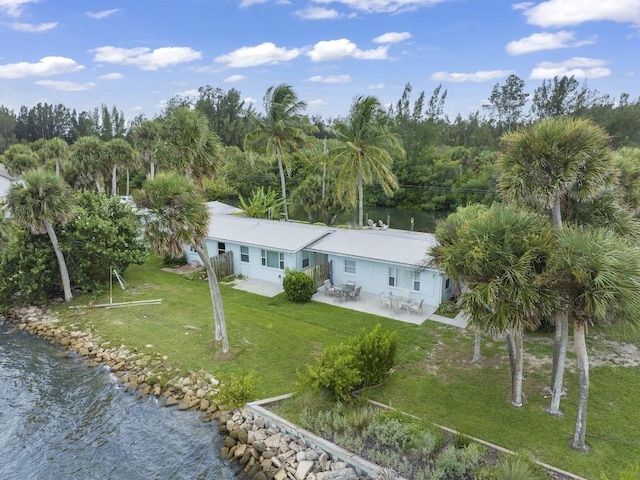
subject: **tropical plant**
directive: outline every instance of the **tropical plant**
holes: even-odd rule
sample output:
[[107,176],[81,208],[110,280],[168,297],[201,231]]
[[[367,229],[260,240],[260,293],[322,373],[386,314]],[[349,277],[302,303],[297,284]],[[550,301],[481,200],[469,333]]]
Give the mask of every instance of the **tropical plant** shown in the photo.
[[45,161],[52,160],[55,162],[55,169],[56,175],[60,175],[60,173],[64,164],[68,159],[70,150],[66,141],[59,137],[55,137],[45,142],[40,151],[41,155],[44,157]]
[[73,197],[67,184],[59,177],[43,170],[34,170],[24,173],[23,182],[12,184],[6,198],[6,202],[10,213],[17,223],[29,229],[33,234],[37,235],[47,233],[57,259],[63,288],[65,301],[70,302],[72,298],[69,275],[65,258],[59,245],[57,236],[54,226],[63,226],[71,220],[74,214],[74,206]]
[[240,206],[249,217],[270,219],[279,218],[281,214],[279,212],[283,202],[278,196],[275,191],[269,190],[265,192],[263,187],[257,187],[252,193],[252,197],[248,200],[246,200],[240,195]]
[[[609,148],[610,138],[604,130],[589,120],[565,117],[557,117],[540,121],[526,128],[505,135],[502,139],[503,149],[498,161],[499,172],[498,189],[508,202],[551,215],[553,225],[558,229],[562,228],[563,218],[575,203],[585,202],[598,196],[614,178],[614,170]],[[554,346],[553,367],[551,382],[552,399],[549,412],[555,415],[560,415],[560,400],[563,389],[563,379],[568,337],[568,319],[566,309],[561,309],[557,314]]]
[[114,138],[105,143],[105,153],[108,165],[111,167],[111,196],[114,197],[118,195],[117,181],[117,173],[118,167],[125,167],[127,170],[127,196],[129,189],[129,168],[135,164],[136,155],[134,149],[127,141],[122,138]]
[[192,245],[198,254],[207,272],[214,319],[216,341],[222,341],[222,352],[227,353],[229,349],[224,312],[218,281],[207,251],[206,244],[209,220],[209,213],[206,206],[202,201],[194,184],[183,176],[174,173],[157,175],[153,180],[147,180],[142,190],[135,195],[137,204],[142,208],[149,209],[145,229],[145,237],[154,251],[161,255],[168,254],[176,257],[183,253],[185,245]]
[[338,168],[337,181],[337,195],[352,205],[358,205],[358,227],[363,228],[363,186],[377,182],[390,197],[399,186],[392,170],[394,156],[401,158],[406,156],[399,137],[390,130],[389,116],[382,110],[379,100],[371,96],[359,96],[354,100],[347,119],[334,125],[341,143],[330,150],[329,155]]
[[245,135],[244,144],[245,150],[256,153],[264,153],[268,157],[277,159],[281,187],[283,216],[285,221],[289,220],[285,174],[291,175],[291,165],[289,153],[312,148],[312,144],[305,132],[307,125],[301,115],[306,107],[306,103],[299,100],[292,87],[286,84],[268,87],[263,100],[265,115],[259,116],[252,114],[249,118],[252,129]]
[[72,168],[75,173],[82,181],[85,188],[92,184],[94,185],[98,193],[104,193],[105,189],[104,184],[105,171],[109,171],[105,150],[104,143],[98,136],[90,136],[80,138],[74,143],[69,160]]
[[152,179],[155,177],[156,161],[157,152],[159,147],[161,128],[161,124],[160,120],[144,120],[133,129],[133,143],[140,153],[143,161],[149,165],[148,179]]
[[14,144],[9,146],[0,157],[0,163],[4,164],[9,174],[14,176],[22,174],[27,171],[38,167],[38,155],[31,149],[29,145],[21,144]]

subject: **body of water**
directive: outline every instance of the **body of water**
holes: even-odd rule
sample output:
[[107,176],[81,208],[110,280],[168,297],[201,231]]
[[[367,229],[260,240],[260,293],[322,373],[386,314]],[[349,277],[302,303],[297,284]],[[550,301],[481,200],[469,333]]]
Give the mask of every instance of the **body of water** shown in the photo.
[[[363,212],[364,218],[364,224],[367,225],[367,220],[370,219],[378,226],[380,220],[391,228],[405,230],[434,233],[437,221],[447,218],[449,212],[433,212],[421,210],[416,210],[379,207],[365,207]],[[338,215],[336,219],[336,225],[346,225],[354,227],[358,226],[358,210],[348,212],[344,212]]]
[[22,332],[12,332],[0,321],[0,480],[93,479],[125,480],[174,479],[229,480],[235,478],[232,469],[219,458],[220,442],[216,423],[202,423],[194,412],[184,412],[158,406],[154,399],[137,400],[134,395],[123,391],[110,373],[104,368],[89,368],[83,361],[41,339]]

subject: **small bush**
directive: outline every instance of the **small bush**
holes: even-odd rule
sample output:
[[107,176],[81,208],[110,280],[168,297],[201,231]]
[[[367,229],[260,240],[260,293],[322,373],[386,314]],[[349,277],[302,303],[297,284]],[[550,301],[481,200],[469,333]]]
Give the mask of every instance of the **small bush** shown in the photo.
[[201,267],[201,269],[194,270],[190,272],[187,272],[181,276],[187,280],[192,281],[206,280],[207,278],[207,273],[205,269]]
[[327,347],[317,362],[315,366],[308,366],[307,374],[302,376],[302,381],[314,389],[326,388],[335,398],[342,401],[348,400],[352,391],[361,384],[361,374],[356,365],[355,356],[355,352],[352,346],[344,344]]
[[244,405],[254,397],[254,391],[255,389],[253,377],[253,372],[247,372],[242,376],[230,375],[222,380],[219,389],[218,399],[221,404],[233,407],[240,407]]
[[465,448],[471,444],[471,439],[465,435],[463,434],[457,434],[454,440],[454,447],[457,449],[461,449]]
[[546,478],[540,474],[539,467],[532,464],[531,462],[519,457],[510,457],[501,461],[496,468],[495,473],[495,480],[540,480]]
[[298,303],[304,303],[309,302],[316,291],[314,281],[307,275],[302,272],[290,270],[287,271],[283,280],[283,287],[288,300]]
[[170,268],[174,268],[179,267],[187,263],[186,257],[186,253],[181,256],[165,255],[163,258],[163,266]]
[[384,333],[380,324],[377,324],[371,332],[367,333],[364,331],[352,341],[356,354],[357,366],[362,375],[362,386],[366,387],[376,385],[382,382],[386,377],[394,364],[397,349],[398,337],[397,332],[388,331]]

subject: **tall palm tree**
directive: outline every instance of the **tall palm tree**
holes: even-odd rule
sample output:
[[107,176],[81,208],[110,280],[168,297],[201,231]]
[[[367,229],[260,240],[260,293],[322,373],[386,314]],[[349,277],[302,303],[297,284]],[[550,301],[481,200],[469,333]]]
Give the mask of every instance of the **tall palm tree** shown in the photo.
[[399,136],[390,130],[389,117],[384,112],[378,99],[372,96],[357,96],[352,105],[348,119],[333,126],[341,142],[338,146],[331,149],[328,155],[338,166],[337,187],[337,195],[355,206],[357,192],[358,220],[359,227],[363,228],[363,186],[377,182],[390,197],[398,187],[397,180],[392,170],[394,156],[401,158],[406,156]]
[[[502,152],[498,161],[499,172],[498,189],[508,202],[550,214],[554,227],[562,229],[563,219],[574,204],[587,201],[599,195],[605,186],[613,180],[613,165],[610,153],[610,138],[604,130],[589,120],[565,117],[547,119],[536,123],[527,128],[506,134],[502,139]],[[556,318],[553,365],[551,384],[552,398],[549,413],[559,416],[568,336],[568,319],[566,310],[560,310]]]
[[119,166],[127,166],[133,164],[135,157],[135,152],[132,146],[127,141],[122,138],[114,138],[105,143],[105,150],[106,162],[111,168],[111,197],[115,197],[118,193],[117,186],[117,170]]
[[160,254],[182,255],[184,245],[193,245],[197,252],[207,272],[213,311],[216,340],[222,340],[222,353],[227,353],[229,349],[224,311],[216,274],[213,268],[207,251],[206,242],[209,220],[209,213],[206,206],[201,200],[193,182],[183,176],[173,173],[156,175],[155,179],[146,181],[143,188],[136,197],[137,204],[149,211],[145,228],[145,236],[151,248]]
[[62,179],[53,173],[42,170],[32,170],[24,174],[22,182],[12,184],[6,198],[7,208],[17,223],[31,230],[33,234],[48,234],[50,240],[58,262],[64,294],[65,302],[70,302],[72,298],[69,275],[65,258],[63,253],[59,246],[54,225],[65,226],[73,217],[74,211],[73,196],[68,186]]
[[23,144],[13,144],[6,149],[2,155],[0,155],[0,163],[4,164],[9,174],[15,176],[20,175],[29,170],[39,167],[38,156],[29,145]]
[[156,162],[156,156],[159,144],[161,128],[161,124],[159,120],[145,120],[134,128],[133,133],[133,143],[140,153],[143,161],[149,164],[149,169],[148,178],[152,180],[155,176]]
[[283,217],[285,221],[289,221],[285,173],[291,176],[291,164],[288,153],[294,152],[304,149],[312,149],[312,144],[305,132],[307,125],[301,115],[306,108],[307,104],[299,100],[292,87],[286,84],[268,87],[263,100],[265,115],[260,117],[254,114],[250,115],[251,130],[245,135],[244,147],[247,152],[265,153],[268,158],[273,156],[277,159],[281,185],[281,194],[283,202]]
[[46,141],[41,149],[41,153],[45,160],[51,160],[55,161],[55,172],[59,177],[62,167],[62,166],[69,156],[69,146],[61,137],[55,137]]
[[80,138],[74,143],[70,157],[70,164],[79,177],[88,185],[94,183],[97,193],[104,193],[105,189],[104,184],[105,171],[109,171],[105,147],[105,143],[98,136],[90,136]]
[[585,335],[587,324],[620,323],[625,327],[640,328],[640,250],[635,242],[616,235],[605,229],[568,228],[559,233],[557,253],[554,257],[560,287],[567,299],[570,306],[570,315],[573,321],[573,336],[578,367],[579,399],[572,447],[583,451],[589,449],[585,442],[587,405],[589,390],[589,363]]
[[[471,324],[484,331],[507,334],[512,378],[512,405],[519,407],[524,403],[522,389],[524,348],[523,343],[525,331],[536,329],[542,316],[553,312],[555,305],[555,291],[546,279],[546,265],[554,240],[553,229],[545,219],[537,215],[514,209],[502,204],[495,204],[489,209],[474,209],[459,216],[458,229],[439,233],[446,240],[431,250],[432,257],[447,274],[464,282],[467,288],[461,297],[461,306],[469,315]],[[453,232],[452,241],[447,241],[447,236]],[[450,226],[456,227],[453,221]]]

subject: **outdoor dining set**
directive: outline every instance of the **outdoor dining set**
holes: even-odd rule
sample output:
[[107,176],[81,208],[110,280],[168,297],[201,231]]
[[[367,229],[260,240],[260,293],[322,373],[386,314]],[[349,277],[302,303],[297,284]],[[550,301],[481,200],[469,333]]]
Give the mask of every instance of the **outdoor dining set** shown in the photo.
[[380,298],[380,305],[384,308],[397,313],[407,312],[406,313],[414,314],[423,313],[423,307],[424,299],[417,301],[410,299],[408,295],[404,296],[393,295],[392,292],[387,293],[381,290],[379,294]]
[[344,284],[339,284],[335,285],[331,283],[331,281],[327,279],[324,283],[324,287],[325,295],[329,295],[334,297],[334,301],[355,300],[359,300],[360,296],[361,286],[356,286],[355,282],[348,282]]

